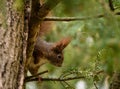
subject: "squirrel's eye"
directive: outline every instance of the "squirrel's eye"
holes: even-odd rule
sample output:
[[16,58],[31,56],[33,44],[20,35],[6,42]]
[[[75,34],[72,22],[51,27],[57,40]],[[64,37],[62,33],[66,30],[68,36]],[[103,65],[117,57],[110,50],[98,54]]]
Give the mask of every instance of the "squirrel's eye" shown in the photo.
[[60,55],[59,53],[57,56],[58,59],[61,59],[62,57],[61,53]]

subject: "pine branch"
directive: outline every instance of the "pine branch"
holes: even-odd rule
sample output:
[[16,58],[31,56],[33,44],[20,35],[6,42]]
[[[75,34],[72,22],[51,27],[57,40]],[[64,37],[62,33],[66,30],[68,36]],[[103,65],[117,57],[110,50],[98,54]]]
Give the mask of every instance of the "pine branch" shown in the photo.
[[[68,81],[78,79],[85,79],[86,77],[87,76],[82,76],[70,77],[64,78],[61,76],[58,78],[46,78],[38,77],[38,76],[39,75],[47,72],[49,71],[44,71],[42,72],[38,74],[37,73],[37,76],[31,76],[29,77],[31,78],[27,77],[25,78],[25,82],[38,81],[38,80],[45,81],[61,81],[59,82],[64,81]],[[98,72],[94,73],[95,74],[91,76],[100,75],[98,74],[105,72],[103,70],[99,70],[101,71],[96,71]],[[62,78],[61,79],[61,77],[62,77]]]
[[96,89],[98,89],[97,85],[94,81],[94,85]]
[[[43,81],[68,81],[78,79],[82,79],[86,77],[84,76],[77,76],[79,77],[74,77],[59,79],[61,78],[40,78],[42,82]],[[33,78],[35,79],[25,80],[25,82],[38,81],[40,79],[38,78]]]
[[41,72],[35,75],[26,77],[25,80],[29,80],[33,78],[35,78],[39,76],[48,72],[48,70]]

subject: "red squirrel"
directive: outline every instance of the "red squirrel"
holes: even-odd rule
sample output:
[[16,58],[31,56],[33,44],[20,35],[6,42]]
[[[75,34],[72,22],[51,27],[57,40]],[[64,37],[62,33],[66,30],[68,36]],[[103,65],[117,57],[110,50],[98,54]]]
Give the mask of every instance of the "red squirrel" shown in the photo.
[[38,37],[34,50],[33,54],[33,58],[31,63],[29,67],[29,71],[30,71],[32,75],[37,74],[39,67],[45,63],[49,62],[54,65],[58,67],[61,67],[64,59],[63,51],[65,47],[69,44],[71,39],[69,38],[64,38],[61,40],[55,43],[53,43],[47,42],[43,40],[39,37]]
[[49,31],[47,30],[51,28],[50,24],[52,23],[50,22],[43,22],[41,27],[40,28],[40,32],[39,32],[37,40],[34,48],[32,60],[31,61],[28,68],[31,74],[33,75],[37,74],[39,67],[45,63],[49,62],[54,65],[59,67],[63,65],[62,64],[64,59],[63,51],[66,46],[70,43],[71,39],[69,37],[65,38],[64,38],[61,40],[57,42],[53,43],[44,41],[45,40],[41,39],[41,35],[45,35],[43,34]]

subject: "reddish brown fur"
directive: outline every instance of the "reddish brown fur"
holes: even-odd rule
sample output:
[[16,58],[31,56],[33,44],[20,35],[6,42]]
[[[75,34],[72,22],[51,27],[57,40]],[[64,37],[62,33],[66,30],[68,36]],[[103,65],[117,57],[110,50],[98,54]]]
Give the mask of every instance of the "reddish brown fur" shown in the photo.
[[41,39],[39,38],[41,37],[38,37],[35,47],[33,54],[33,58],[31,64],[30,63],[29,69],[32,74],[36,74],[38,71],[39,67],[45,63],[49,62],[54,65],[59,67],[63,65],[62,64],[64,59],[63,51],[65,47],[69,44],[71,39],[69,38],[64,38],[61,40],[55,43],[53,43],[47,42]]
[[[63,51],[66,46],[70,43],[71,39],[72,38],[66,37],[68,38],[63,38],[63,39],[55,43],[53,43],[47,42],[41,39],[40,37],[51,30],[53,25],[54,24],[49,21],[48,21],[46,22],[41,23],[40,28],[39,35],[37,40],[35,46],[33,54],[33,57],[29,65],[29,71],[30,71],[32,75],[37,74],[39,67],[45,63],[49,62],[54,65],[59,67],[63,65],[62,64],[64,59]],[[48,16],[52,16],[51,12],[50,14],[49,12]],[[40,0],[41,4],[43,4],[41,3],[45,0]]]

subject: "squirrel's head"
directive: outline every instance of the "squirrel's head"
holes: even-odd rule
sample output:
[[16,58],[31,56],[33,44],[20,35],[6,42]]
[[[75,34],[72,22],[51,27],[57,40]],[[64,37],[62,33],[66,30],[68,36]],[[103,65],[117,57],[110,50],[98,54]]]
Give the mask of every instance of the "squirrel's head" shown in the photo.
[[64,60],[64,56],[63,51],[66,46],[70,43],[71,39],[72,38],[64,38],[58,42],[54,43],[50,49],[50,50],[49,54],[48,59],[50,62],[52,64],[59,67],[62,66],[63,60]]

